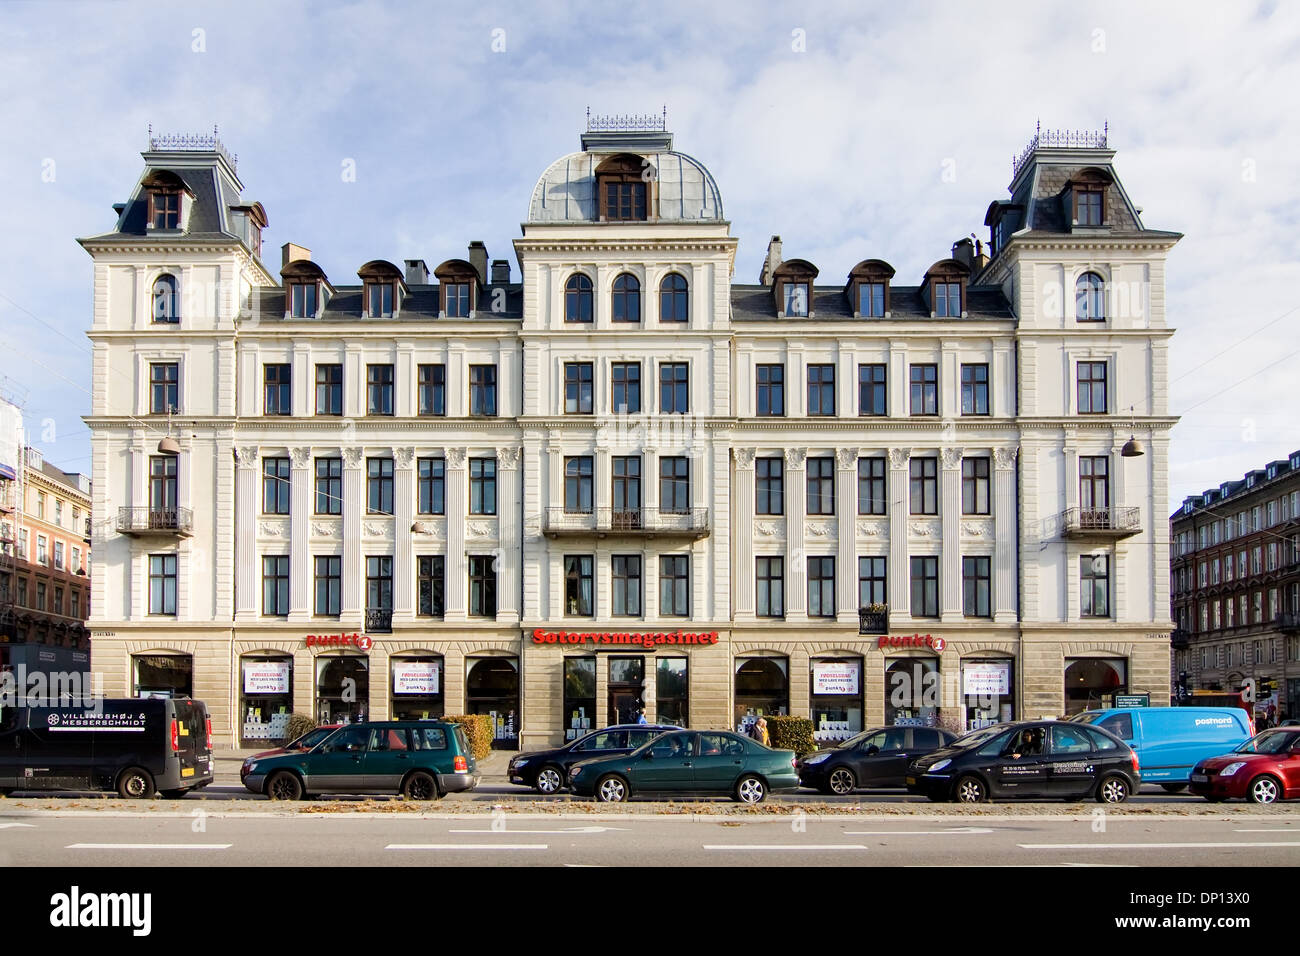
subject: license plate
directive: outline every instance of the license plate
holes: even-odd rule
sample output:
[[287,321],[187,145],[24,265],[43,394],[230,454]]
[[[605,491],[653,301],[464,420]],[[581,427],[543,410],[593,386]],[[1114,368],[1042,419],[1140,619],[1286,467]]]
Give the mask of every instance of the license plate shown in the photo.
[[915,785],[917,782],[917,778],[909,776],[906,780],[907,785]]
[[195,774],[195,768],[182,768],[181,773],[181,777],[189,777]]
[[1204,774],[1192,774],[1190,778],[1191,782],[1200,783],[1204,783],[1208,782],[1208,776]]

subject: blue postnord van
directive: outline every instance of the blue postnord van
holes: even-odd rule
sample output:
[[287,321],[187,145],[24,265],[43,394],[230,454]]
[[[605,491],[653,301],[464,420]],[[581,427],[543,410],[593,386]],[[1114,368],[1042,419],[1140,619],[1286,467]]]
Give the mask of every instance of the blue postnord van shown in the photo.
[[1252,735],[1248,714],[1242,708],[1218,707],[1138,707],[1087,711],[1070,719],[1096,725],[1120,738],[1137,753],[1143,783],[1186,784],[1196,763],[1203,759],[1229,752]]

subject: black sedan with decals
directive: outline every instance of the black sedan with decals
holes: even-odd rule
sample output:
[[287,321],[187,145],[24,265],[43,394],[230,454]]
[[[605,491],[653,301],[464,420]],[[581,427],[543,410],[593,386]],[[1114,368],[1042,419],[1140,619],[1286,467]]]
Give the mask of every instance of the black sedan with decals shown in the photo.
[[922,793],[931,799],[974,803],[996,798],[1022,798],[1078,800],[1091,796],[1104,803],[1119,803],[1138,790],[1141,780],[1137,756],[1128,746],[1107,731],[1092,726],[1056,721],[1026,721],[1000,724],[967,734],[948,746],[910,763],[906,782],[909,792]]

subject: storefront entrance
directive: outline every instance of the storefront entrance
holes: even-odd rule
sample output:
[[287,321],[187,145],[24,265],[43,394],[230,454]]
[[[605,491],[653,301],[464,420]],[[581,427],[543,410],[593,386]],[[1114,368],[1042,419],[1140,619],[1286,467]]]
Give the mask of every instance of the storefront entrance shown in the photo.
[[1127,694],[1127,661],[1120,659],[1077,659],[1066,661],[1065,678],[1065,700],[1067,716],[1091,709],[1098,709],[1113,706],[1115,695]]
[[241,711],[242,717],[241,738],[245,746],[256,746],[267,741],[284,741],[287,736],[288,719],[293,712],[292,677],[293,671],[293,658],[287,655],[250,655],[241,658]]
[[351,723],[367,719],[369,714],[369,680],[368,657],[357,655],[343,656],[321,656],[316,659],[317,687],[317,719],[320,724]]
[[133,659],[135,675],[134,693],[137,698],[156,697],[176,698],[193,696],[193,658],[187,654],[169,655],[138,655]]
[[987,658],[983,659],[966,659],[961,662],[963,704],[966,730],[972,730],[1015,719],[1014,708],[1014,661],[1010,659]]
[[814,741],[831,743],[845,740],[863,730],[862,660],[858,658],[823,658],[811,660],[809,713],[813,722]]
[[608,662],[608,708],[606,716],[608,724],[620,724],[637,723],[641,710],[644,706],[644,657],[609,657]]
[[786,657],[753,657],[736,660],[734,711],[735,726],[739,732],[745,733],[758,717],[789,714],[789,663]]
[[935,726],[938,719],[941,690],[939,686],[939,661],[934,656],[893,659],[887,666],[885,677],[885,724],[890,725],[919,726]]
[[504,658],[486,658],[470,661],[466,685],[467,709],[470,714],[486,714],[492,717],[494,728],[493,749],[518,749],[519,723],[519,679],[517,658]]

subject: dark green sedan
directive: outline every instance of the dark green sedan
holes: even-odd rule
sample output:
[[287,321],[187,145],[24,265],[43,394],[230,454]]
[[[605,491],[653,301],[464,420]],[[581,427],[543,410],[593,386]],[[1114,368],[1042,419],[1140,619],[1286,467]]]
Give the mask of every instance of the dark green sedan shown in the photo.
[[599,802],[621,802],[644,794],[729,796],[744,803],[757,804],[770,792],[793,792],[799,787],[793,750],[774,750],[740,735],[724,731],[677,731],[665,733],[632,753],[580,761],[569,769],[567,783],[575,795],[592,796]]

